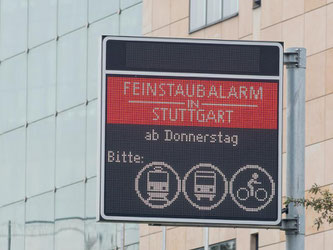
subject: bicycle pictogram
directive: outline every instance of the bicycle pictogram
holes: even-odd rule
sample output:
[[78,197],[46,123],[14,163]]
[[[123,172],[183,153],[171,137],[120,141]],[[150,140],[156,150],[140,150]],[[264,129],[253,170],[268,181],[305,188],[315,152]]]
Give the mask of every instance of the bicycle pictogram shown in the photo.
[[276,195],[276,189],[274,180],[270,173],[269,173],[263,168],[257,165],[246,165],[238,170],[232,177],[230,181],[230,194],[233,201],[237,204],[239,208],[249,212],[257,212],[267,207],[273,200]]
[[242,187],[237,190],[236,194],[238,199],[244,201],[245,201],[250,197],[254,197],[256,200],[261,201],[265,201],[268,197],[268,193],[265,189],[260,187],[258,188],[256,188],[256,186],[262,184],[262,182],[258,181],[259,174],[258,173],[254,173],[253,172],[252,177],[247,183],[247,187]]

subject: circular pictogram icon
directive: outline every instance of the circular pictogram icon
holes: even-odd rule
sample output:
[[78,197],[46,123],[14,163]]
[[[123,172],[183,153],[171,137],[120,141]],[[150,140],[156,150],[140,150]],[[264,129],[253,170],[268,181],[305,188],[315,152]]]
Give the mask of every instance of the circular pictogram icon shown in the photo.
[[259,166],[255,165],[246,165],[237,171],[232,177],[230,181],[230,194],[234,202],[241,208],[246,211],[251,212],[257,212],[265,208],[269,204],[271,203],[275,195],[275,183],[272,177],[266,170]]
[[181,190],[181,181],[177,172],[169,165],[163,162],[151,162],[143,167],[138,173],[135,179],[135,190],[139,198],[148,206],[152,208],[161,209],[167,207],[173,203],[178,197]]
[[222,203],[226,197],[228,190],[228,183],[224,175],[219,168],[211,164],[205,163],[200,163],[189,170],[186,174],[183,181],[183,190],[185,197],[189,202],[192,206],[200,210],[210,210],[214,209]]

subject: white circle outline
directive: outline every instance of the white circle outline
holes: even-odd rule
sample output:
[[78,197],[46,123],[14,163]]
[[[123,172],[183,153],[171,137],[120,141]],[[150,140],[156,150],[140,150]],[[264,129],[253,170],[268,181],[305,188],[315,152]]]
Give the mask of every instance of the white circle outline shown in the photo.
[[[152,208],[158,208],[162,209],[171,205],[178,197],[181,190],[181,181],[179,177],[177,172],[169,165],[163,162],[152,162],[148,164],[145,167],[139,171],[135,179],[135,189],[138,196],[146,205]],[[156,165],[161,165],[172,171],[175,175],[177,180],[178,185],[177,186],[177,191],[173,199],[172,199],[168,202],[166,204],[160,205],[155,205],[148,202],[149,201],[143,198],[139,189],[139,179],[140,179],[143,172],[147,169]]]
[[[228,182],[225,176],[221,170],[220,170],[215,166],[211,164],[207,163],[199,163],[193,167],[186,173],[182,182],[183,188],[183,192],[185,197],[189,202],[191,205],[200,210],[210,210],[214,209],[222,203],[226,197],[228,193]],[[206,206],[201,206],[193,202],[189,197],[186,190],[186,181],[189,176],[192,172],[201,167],[209,167],[217,171],[222,177],[225,183],[225,191],[220,200],[216,203],[208,207]]]
[[[275,183],[272,177],[266,170],[261,167],[257,165],[246,165],[238,170],[232,177],[229,184],[230,185],[229,190],[229,192],[231,196],[233,201],[241,208],[246,211],[251,212],[257,212],[265,208],[272,200],[275,194]],[[245,170],[246,169],[256,169],[261,171],[267,175],[272,186],[271,189],[272,189],[271,194],[268,200],[262,205],[257,208],[248,208],[238,202],[233,193],[233,183],[239,173]]]
[[[266,198],[267,200],[268,195],[267,191],[263,188],[258,188],[255,192],[255,198],[259,201],[265,201]],[[264,191],[265,195],[265,198],[258,198],[258,191]]]
[[[238,189],[236,193],[237,193],[237,198],[240,200],[244,201],[248,199],[250,195],[248,189],[244,187],[242,187]],[[246,197],[247,198],[242,198],[239,196],[239,192],[242,190],[245,190],[247,194]]]

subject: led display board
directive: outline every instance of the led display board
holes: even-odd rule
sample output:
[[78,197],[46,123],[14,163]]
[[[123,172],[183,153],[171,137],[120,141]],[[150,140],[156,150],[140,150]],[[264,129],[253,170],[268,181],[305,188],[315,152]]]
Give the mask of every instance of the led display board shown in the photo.
[[99,183],[99,203],[98,220],[166,224],[194,225],[273,226],[281,222],[281,159],[282,113],[282,83],[283,47],[281,43],[267,42],[230,41],[183,39],[168,39],[103,36],[102,41],[102,52],[100,104]]

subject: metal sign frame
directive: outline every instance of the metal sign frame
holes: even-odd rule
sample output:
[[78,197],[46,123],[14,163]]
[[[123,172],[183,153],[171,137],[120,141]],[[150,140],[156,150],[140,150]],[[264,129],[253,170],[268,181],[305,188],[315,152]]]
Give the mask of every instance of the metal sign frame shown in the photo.
[[[97,178],[98,198],[97,221],[131,222],[138,223],[145,223],[163,225],[202,226],[209,226],[250,227],[255,227],[276,228],[281,222],[282,192],[282,130],[283,124],[282,119],[283,101],[282,103],[283,89],[283,46],[277,42],[238,41],[214,40],[191,39],[157,38],[135,37],[103,36],[100,44],[102,44],[101,50],[100,67],[100,79],[98,121],[98,154],[97,165],[98,171]],[[104,211],[104,200],[105,146],[105,129],[106,89],[106,74],[120,75],[159,76],[177,77],[206,78],[240,79],[261,80],[275,80],[279,82],[278,113],[278,174],[277,199],[278,213],[276,221],[235,220],[175,218],[155,217],[140,217],[118,216],[107,216]],[[166,42],[196,44],[243,45],[275,46],[279,48],[279,76],[251,75],[220,74],[165,72],[135,71],[106,70],[106,43],[110,40],[139,41]]]

